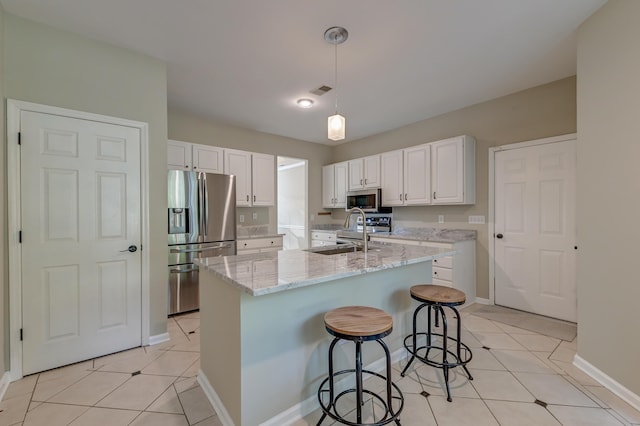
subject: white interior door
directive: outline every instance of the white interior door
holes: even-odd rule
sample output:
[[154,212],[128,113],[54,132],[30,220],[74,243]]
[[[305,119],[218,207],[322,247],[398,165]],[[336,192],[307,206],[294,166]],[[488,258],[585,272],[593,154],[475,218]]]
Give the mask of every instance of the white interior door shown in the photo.
[[495,155],[495,227],[494,244],[495,303],[501,305],[556,318],[576,322],[577,311],[575,259],[576,229],[575,224],[575,176],[576,156],[575,139],[553,143],[499,151]]
[[[35,112],[22,111],[21,116],[21,180],[22,244],[23,374],[28,374],[141,345],[141,272],[140,129]],[[137,246],[136,252],[127,251],[129,246]]]

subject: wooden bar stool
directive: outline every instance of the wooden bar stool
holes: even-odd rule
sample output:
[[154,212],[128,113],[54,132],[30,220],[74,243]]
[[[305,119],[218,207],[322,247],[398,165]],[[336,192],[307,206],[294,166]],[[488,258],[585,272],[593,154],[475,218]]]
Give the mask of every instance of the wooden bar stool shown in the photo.
[[[392,382],[391,358],[389,350],[382,338],[390,334],[393,326],[392,317],[384,311],[376,308],[360,306],[348,306],[331,310],[325,314],[324,319],[326,331],[335,337],[329,347],[329,374],[321,384],[318,391],[318,398],[323,414],[316,425],[320,425],[327,415],[337,422],[349,425],[383,425],[393,422],[400,426],[399,416],[404,404],[404,398],[398,386]],[[362,369],[362,342],[376,340],[384,350],[386,358],[386,376],[367,370]],[[341,339],[349,340],[355,342],[355,368],[334,372],[333,357],[333,351],[336,345]],[[363,394],[367,394],[376,399],[384,408],[384,412],[375,423],[362,423],[362,416]],[[336,405],[342,397],[355,392],[356,400],[356,423],[346,419],[346,413],[342,414],[337,412]],[[363,373],[372,376],[385,380],[386,398],[368,389],[363,387]],[[337,394],[335,379],[341,376],[347,377],[351,374],[355,374],[355,388],[346,389]],[[396,411],[392,404],[395,400],[399,406]],[[328,395],[328,400],[322,397]]]
[[[404,338],[404,346],[412,356],[400,375],[404,377],[407,370],[415,358],[428,365],[443,369],[448,401],[452,401],[449,384],[449,369],[459,366],[463,367],[469,379],[474,380],[466,366],[472,357],[472,353],[468,346],[461,342],[461,318],[458,311],[455,307],[464,304],[466,299],[465,293],[459,290],[444,286],[425,284],[427,285],[415,285],[410,288],[411,297],[421,303],[413,313],[413,332]],[[453,311],[457,320],[457,334],[453,337],[448,335],[447,322],[445,307]],[[427,306],[427,332],[417,332],[417,319],[418,313]],[[431,311],[433,307],[436,328],[440,319],[442,323],[442,333],[435,333],[431,331]],[[426,336],[426,341],[424,345],[418,346],[417,340],[418,336]],[[434,342],[434,336],[441,337],[441,343]],[[455,351],[449,347],[448,342],[454,342]],[[431,351],[436,351],[436,356],[429,356]],[[438,356],[441,351],[441,357]]]

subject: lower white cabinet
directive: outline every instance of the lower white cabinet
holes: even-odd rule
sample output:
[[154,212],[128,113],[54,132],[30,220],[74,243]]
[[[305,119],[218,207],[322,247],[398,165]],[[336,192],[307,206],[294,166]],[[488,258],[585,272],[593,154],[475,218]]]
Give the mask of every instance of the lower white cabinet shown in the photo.
[[414,284],[433,284],[451,287],[455,288],[464,292],[466,296],[465,306],[474,302],[476,297],[476,285],[475,240],[469,240],[452,243],[443,243],[409,239],[387,238],[383,236],[372,236],[370,241],[376,241],[430,247],[443,248],[449,250],[456,251],[455,255],[447,256],[433,260],[432,265],[432,274],[431,281],[417,282]]
[[336,231],[322,230],[313,230],[311,236],[311,246],[313,247],[331,245],[336,245]]
[[245,254],[272,251],[282,250],[283,246],[283,236],[274,236],[272,237],[241,239],[237,240],[237,254]]

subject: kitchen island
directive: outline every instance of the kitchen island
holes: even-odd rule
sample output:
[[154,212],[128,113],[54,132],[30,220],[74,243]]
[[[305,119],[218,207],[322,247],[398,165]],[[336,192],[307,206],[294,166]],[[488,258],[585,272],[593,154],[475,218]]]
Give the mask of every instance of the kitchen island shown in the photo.
[[[383,309],[393,316],[395,330],[385,340],[396,360],[405,355],[402,340],[410,330],[412,305],[408,290],[412,284],[430,282],[431,260],[453,254],[445,249],[397,244],[371,243],[368,253],[354,252],[329,255],[311,251],[294,250],[200,259],[201,366],[198,379],[224,424],[250,426],[265,424],[280,425],[304,416],[318,407],[316,396],[318,385],[327,373],[327,352],[331,339],[324,329],[323,316],[326,311],[345,305],[364,305]],[[353,363],[353,344],[344,344],[336,348],[336,366],[344,369]],[[364,345],[363,363],[376,371],[382,355],[374,345]]]

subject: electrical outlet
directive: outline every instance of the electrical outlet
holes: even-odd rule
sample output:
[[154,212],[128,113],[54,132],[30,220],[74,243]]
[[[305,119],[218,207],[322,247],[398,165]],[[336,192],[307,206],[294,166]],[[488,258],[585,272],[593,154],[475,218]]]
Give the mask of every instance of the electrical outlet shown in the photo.
[[438,215],[438,223],[443,223],[445,222],[444,215]]
[[239,217],[240,222],[243,223],[245,219],[244,215],[241,214]]
[[468,222],[470,224],[485,224],[485,216],[483,215],[471,215],[470,217],[469,215]]
[[254,212],[252,216],[253,220],[257,220],[258,216],[258,213],[256,212]]

